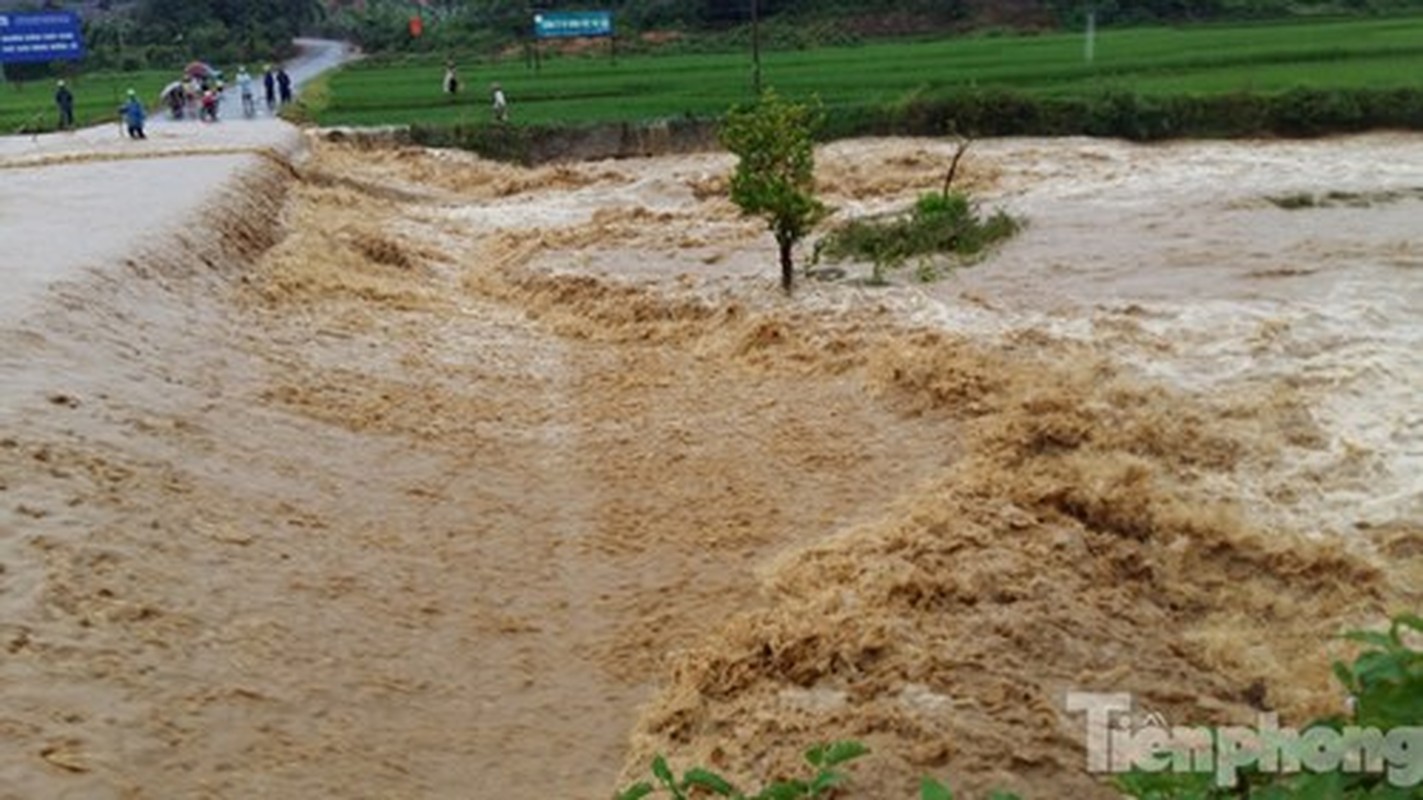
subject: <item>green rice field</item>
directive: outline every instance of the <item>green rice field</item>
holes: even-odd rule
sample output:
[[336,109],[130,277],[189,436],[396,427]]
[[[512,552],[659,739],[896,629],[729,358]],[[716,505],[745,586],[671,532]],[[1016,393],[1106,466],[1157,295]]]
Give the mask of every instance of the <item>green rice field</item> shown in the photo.
[[[1036,96],[1074,96],[1110,88],[1150,95],[1208,94],[1241,91],[1271,93],[1293,88],[1394,88],[1423,86],[1423,17],[1112,30],[1100,32],[1089,64],[1082,34],[955,38],[762,53],[762,82],[793,98],[819,97],[827,108],[881,106],[950,94],[968,87],[1005,87]],[[547,58],[536,72],[523,59],[459,63],[465,89],[454,104],[440,91],[443,58],[353,65],[330,77],[327,95],[313,110],[319,123],[354,125],[478,122],[488,118],[488,84],[498,80],[508,94],[512,121],[549,124],[643,120],[682,116],[715,116],[751,96],[751,63],[747,53],[704,55],[640,55],[612,60],[606,54]]]
[[[67,80],[74,95],[76,123],[81,126],[113,121],[117,131],[118,108],[130,88],[137,92],[152,113],[157,106],[159,91],[178,76],[183,65],[178,65],[172,73],[151,71],[124,73],[89,73],[70,76]],[[56,127],[58,112],[54,101],[55,79],[47,78],[19,84],[8,82],[0,86],[0,134],[13,134],[23,130],[48,130]]]

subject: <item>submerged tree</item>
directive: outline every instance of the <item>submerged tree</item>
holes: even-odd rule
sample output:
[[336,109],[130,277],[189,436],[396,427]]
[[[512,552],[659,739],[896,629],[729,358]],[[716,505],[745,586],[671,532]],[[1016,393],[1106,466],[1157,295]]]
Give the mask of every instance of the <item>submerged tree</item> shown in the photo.
[[792,253],[794,246],[825,216],[827,209],[814,195],[814,132],[824,119],[820,109],[780,98],[774,90],[767,90],[753,105],[730,110],[719,135],[724,146],[740,158],[730,184],[731,199],[747,215],[760,216],[767,221],[779,247],[782,289],[792,291],[794,275]]

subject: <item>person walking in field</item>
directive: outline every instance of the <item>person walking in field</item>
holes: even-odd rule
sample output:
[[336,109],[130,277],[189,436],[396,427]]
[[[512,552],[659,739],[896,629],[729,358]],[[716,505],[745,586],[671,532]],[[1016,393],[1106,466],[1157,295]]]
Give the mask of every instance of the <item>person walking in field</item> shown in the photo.
[[73,111],[74,97],[64,80],[58,80],[55,99],[58,110],[58,126],[60,130],[68,130],[74,126],[74,118]]
[[128,89],[127,94],[127,100],[120,110],[126,125],[127,134],[132,139],[147,139],[144,130],[144,125],[146,118],[146,112],[134,89]]
[[448,95],[451,102],[454,102],[459,89],[459,80],[457,75],[456,68],[453,61],[447,61],[445,72],[442,84],[443,91]]
[[492,109],[494,120],[498,122],[506,122],[508,118],[507,100],[500,84],[496,82],[491,85],[492,97]]

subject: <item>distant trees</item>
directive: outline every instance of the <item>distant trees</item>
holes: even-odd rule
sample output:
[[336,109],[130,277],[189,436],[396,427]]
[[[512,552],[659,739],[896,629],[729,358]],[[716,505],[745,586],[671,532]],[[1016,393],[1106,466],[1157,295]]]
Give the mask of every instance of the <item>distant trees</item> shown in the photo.
[[270,57],[289,48],[291,39],[324,16],[325,6],[321,0],[141,0],[137,8],[135,38],[149,43],[171,46],[191,57],[218,60],[252,59]]

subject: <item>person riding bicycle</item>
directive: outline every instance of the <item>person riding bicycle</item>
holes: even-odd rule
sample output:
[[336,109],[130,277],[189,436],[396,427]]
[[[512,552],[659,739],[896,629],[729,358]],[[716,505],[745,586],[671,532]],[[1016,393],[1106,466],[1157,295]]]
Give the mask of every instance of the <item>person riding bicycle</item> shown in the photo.
[[256,105],[253,86],[253,79],[244,66],[240,66],[236,79],[239,87],[244,117],[253,118],[256,113]]

